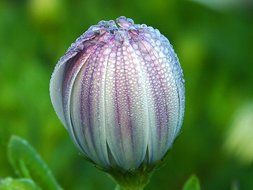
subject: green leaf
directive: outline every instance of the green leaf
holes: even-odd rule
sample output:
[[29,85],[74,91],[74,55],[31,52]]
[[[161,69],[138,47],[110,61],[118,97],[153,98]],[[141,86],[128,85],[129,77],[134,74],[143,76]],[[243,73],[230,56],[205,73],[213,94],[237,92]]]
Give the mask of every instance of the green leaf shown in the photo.
[[16,136],[12,136],[9,142],[8,147],[8,154],[9,160],[11,164],[15,170],[17,174],[21,177],[29,178],[36,182],[42,189],[51,190],[60,190],[61,188],[56,181],[54,177],[46,164],[32,146],[25,140],[21,138]]
[[27,179],[25,178],[19,179],[5,178],[0,181],[0,190],[41,190],[31,179]]
[[186,182],[183,188],[183,190],[201,190],[199,180],[197,177],[198,176],[192,175]]

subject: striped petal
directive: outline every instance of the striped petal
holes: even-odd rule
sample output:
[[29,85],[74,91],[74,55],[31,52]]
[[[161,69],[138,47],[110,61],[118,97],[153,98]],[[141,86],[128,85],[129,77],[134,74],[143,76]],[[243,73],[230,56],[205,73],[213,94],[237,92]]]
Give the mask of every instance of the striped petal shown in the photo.
[[148,138],[148,110],[147,112],[148,104],[145,91],[145,82],[141,72],[141,68],[139,64],[139,61],[135,55],[133,49],[127,40],[120,46],[115,46],[113,51],[110,55],[107,72],[106,83],[105,102],[106,100],[106,114],[107,122],[106,124],[107,140],[110,150],[118,165],[125,169],[131,169],[136,168],[140,165],[144,158],[146,153]]
[[150,135],[148,147],[149,153],[149,162],[152,163],[159,161],[166,153],[173,142],[181,126],[184,107],[184,103],[181,103],[182,99],[184,96],[183,92],[182,75],[180,67],[175,54],[168,41],[163,41],[163,37],[158,31],[150,27],[142,33],[144,34],[138,42],[138,48],[141,52],[145,65],[146,76],[148,76],[147,80],[149,83],[151,98],[154,104],[150,104],[150,108],[154,113],[151,118],[152,122],[150,129]]

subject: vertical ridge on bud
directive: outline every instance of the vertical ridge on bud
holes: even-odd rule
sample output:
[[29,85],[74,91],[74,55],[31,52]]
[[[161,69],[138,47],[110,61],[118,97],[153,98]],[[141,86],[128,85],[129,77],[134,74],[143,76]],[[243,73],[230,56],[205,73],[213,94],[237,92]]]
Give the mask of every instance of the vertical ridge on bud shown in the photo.
[[182,71],[177,57],[169,41],[158,30],[145,25],[134,24],[133,20],[125,17],[120,17],[115,21],[101,21],[96,25],[92,26],[72,44],[66,53],[59,61],[54,70],[50,83],[50,94],[53,106],[58,116],[70,134],[78,148],[85,156],[104,169],[119,168],[125,171],[136,170],[143,164],[152,165],[162,159],[178,134],[182,124],[184,112],[184,84]]
[[[144,83],[139,73],[140,69],[138,66],[138,62],[136,58],[132,58],[132,51],[128,41],[124,41],[123,45],[117,51],[116,55],[117,57],[114,70],[112,77],[114,82],[114,95],[109,97],[111,98],[115,97],[113,104],[113,112],[107,112],[114,116],[113,120],[115,126],[108,128],[109,132],[113,132],[108,139],[109,147],[110,145],[112,153],[115,157],[117,162],[121,165],[126,169],[135,168],[139,166],[143,160],[145,156],[147,144],[147,136],[148,130],[146,130],[148,124],[146,111],[147,105],[146,99],[142,99]],[[118,146],[118,142],[122,143],[121,147]]]

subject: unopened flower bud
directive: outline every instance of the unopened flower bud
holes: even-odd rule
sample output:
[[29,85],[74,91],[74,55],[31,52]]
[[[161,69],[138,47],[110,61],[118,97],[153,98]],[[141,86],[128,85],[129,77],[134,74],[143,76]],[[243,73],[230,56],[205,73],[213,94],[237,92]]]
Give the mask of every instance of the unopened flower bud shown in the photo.
[[66,53],[59,61],[54,70],[50,83],[50,94],[53,106],[58,116],[70,134],[76,145],[85,156],[104,169],[120,168],[126,171],[135,170],[142,165],[152,165],[158,162],[163,158],[177,136],[181,128],[184,112],[184,84],[182,71],[177,57],[169,41],[156,29],[143,25],[136,24],[130,19],[120,17],[115,21],[102,21],[91,27],[73,43]]

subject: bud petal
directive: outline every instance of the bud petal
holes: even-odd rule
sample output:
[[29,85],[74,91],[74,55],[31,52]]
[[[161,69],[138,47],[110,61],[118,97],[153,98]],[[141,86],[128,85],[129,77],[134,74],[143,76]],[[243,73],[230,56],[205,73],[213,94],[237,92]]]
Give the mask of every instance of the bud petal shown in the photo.
[[134,24],[132,20],[120,16],[116,21],[102,21],[91,27],[71,46],[67,52],[59,61],[52,75],[50,83],[50,94],[53,106],[58,116],[70,134],[78,148],[84,155],[103,168],[119,167],[125,170],[136,169],[143,163],[153,164],[161,160],[171,146],[181,127],[184,113],[184,84],[182,71],[177,57],[168,40],[156,29],[142,25]]

